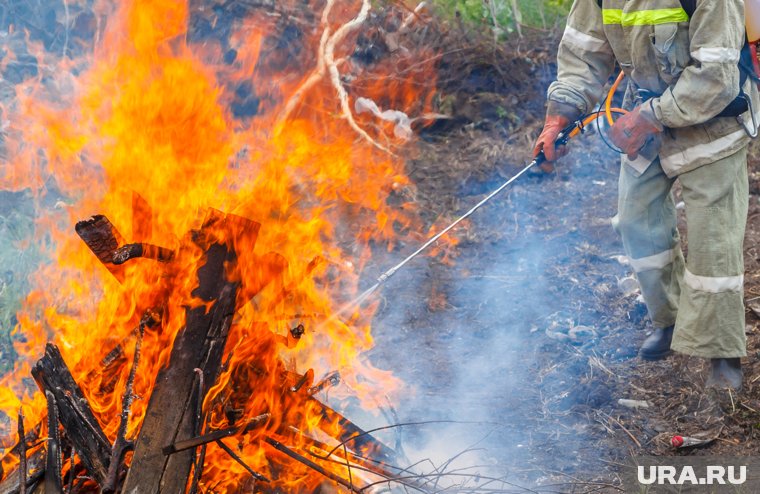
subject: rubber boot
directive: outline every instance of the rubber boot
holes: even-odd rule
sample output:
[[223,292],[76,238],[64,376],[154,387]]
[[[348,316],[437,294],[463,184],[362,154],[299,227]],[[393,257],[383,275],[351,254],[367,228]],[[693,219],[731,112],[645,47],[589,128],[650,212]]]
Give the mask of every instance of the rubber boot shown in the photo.
[[706,382],[706,388],[729,388],[738,392],[741,389],[742,381],[742,374],[740,358],[715,358],[711,360],[711,373]]
[[663,359],[668,356],[671,352],[670,348],[673,335],[674,326],[664,328],[656,328],[652,334],[645,340],[640,349],[639,356],[644,360],[653,361]]

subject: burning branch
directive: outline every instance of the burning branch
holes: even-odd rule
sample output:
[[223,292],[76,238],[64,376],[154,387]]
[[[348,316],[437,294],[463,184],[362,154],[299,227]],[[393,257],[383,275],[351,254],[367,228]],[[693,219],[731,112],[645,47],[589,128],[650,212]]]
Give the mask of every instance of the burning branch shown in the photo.
[[129,374],[122,399],[122,409],[119,426],[116,438],[111,451],[111,458],[107,474],[106,481],[102,489],[102,493],[111,493],[116,491],[119,468],[126,452],[134,448],[134,442],[126,439],[127,428],[134,396],[133,389],[138,365],[140,358],[142,342],[146,327],[154,323],[153,315],[152,311],[148,311],[141,320],[139,326],[139,332],[135,348],[132,365]]
[[362,490],[355,487],[348,481],[329,471],[293,450],[284,445],[280,442],[274,439],[267,437],[264,441],[278,451],[319,473],[329,479],[345,487],[354,493],[361,494]]
[[248,421],[244,425],[216,430],[194,438],[178,442],[164,448],[163,453],[167,455],[194,448],[229,437],[250,432],[271,418],[271,414],[267,413],[253,418]]
[[250,466],[246,464],[244,460],[238,455],[228,446],[224,443],[225,442],[221,439],[216,440],[216,444],[223,450],[236,462],[240,465],[256,480],[264,482],[271,482],[268,478],[253,470]]
[[62,494],[63,490],[61,474],[61,448],[59,432],[59,424],[58,413],[55,396],[51,392],[46,390],[48,429],[47,450],[45,480],[44,483],[46,492],[53,494]]
[[145,243],[137,243],[133,244],[128,244],[115,250],[111,262],[116,265],[123,264],[131,259],[138,258],[146,258],[155,260],[161,262],[170,262],[174,257],[175,253],[170,249]]
[[18,414],[18,423],[19,449],[19,494],[26,494],[27,470],[27,449],[23,419],[24,421],[23,409],[20,407]]

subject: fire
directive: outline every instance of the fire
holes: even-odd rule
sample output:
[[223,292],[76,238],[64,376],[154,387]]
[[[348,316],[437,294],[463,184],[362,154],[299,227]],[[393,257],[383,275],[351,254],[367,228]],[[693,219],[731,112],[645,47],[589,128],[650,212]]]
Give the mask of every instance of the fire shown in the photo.
[[[204,258],[202,249],[188,247],[187,232],[197,229],[210,207],[262,224],[255,245],[234,245],[241,257],[232,276],[241,280],[264,279],[266,286],[236,312],[225,351],[225,368],[203,403],[210,429],[229,427],[231,409],[242,420],[269,413],[270,421],[237,439],[236,453],[250,466],[291,492],[308,492],[325,479],[308,468],[291,464],[271,442],[278,440],[313,454],[328,455],[320,446],[333,448],[346,428],[303,392],[283,395],[284,376],[306,375],[303,390],[334,370],[344,385],[332,391],[334,397],[357,397],[366,408],[374,408],[377,396],[394,395],[402,384],[390,372],[375,368],[364,355],[373,345],[370,306],[343,319],[329,317],[359,290],[359,277],[374,245],[394,246],[401,232],[416,224],[412,205],[388,206],[395,189],[410,185],[397,154],[404,141],[394,136],[393,122],[378,121],[372,114],[356,115],[356,125],[368,133],[363,138],[349,123],[329,70],[320,78],[323,42],[359,13],[366,2],[346,1],[337,8],[328,0],[322,21],[278,45],[283,19],[256,13],[231,25],[229,38],[189,40],[188,21],[205,11],[192,12],[184,1],[133,0],[98,4],[95,42],[86,58],[56,58],[30,42],[40,61],[56,68],[17,86],[16,104],[2,112],[12,125],[8,133],[9,162],[0,173],[0,187],[44,190],[53,182],[65,198],[60,207],[39,219],[40,236],[50,247],[51,262],[34,275],[38,289],[29,295],[19,319],[18,365],[0,386],[0,406],[8,418],[4,444],[13,445],[16,413],[23,406],[29,431],[45,416],[45,398],[22,383],[49,340],[57,345],[110,441],[114,441],[140,320],[147,310],[161,306],[159,329],[145,329],[127,437],[137,437],[158,372],[168,365],[171,346],[185,322],[185,309],[203,303],[190,294],[199,282],[192,268]],[[371,98],[381,107],[422,115],[434,88],[430,63],[412,63],[410,54],[392,57],[374,67],[375,75],[403,71],[405,79],[360,78],[365,71],[351,57],[350,42],[336,44],[332,68],[358,78],[348,99]],[[72,232],[75,222],[102,212],[128,241],[154,244],[179,254],[170,268],[158,267],[155,261],[141,259],[124,264],[115,277]],[[234,492],[251,476],[216,445],[210,444],[200,488]],[[123,351],[117,363],[105,369],[103,359],[116,346]],[[272,458],[289,466],[287,476],[272,468]],[[18,459],[6,454],[2,467],[8,473]],[[345,466],[327,464],[329,470],[345,477]],[[306,332],[298,342],[291,331],[301,324]]]

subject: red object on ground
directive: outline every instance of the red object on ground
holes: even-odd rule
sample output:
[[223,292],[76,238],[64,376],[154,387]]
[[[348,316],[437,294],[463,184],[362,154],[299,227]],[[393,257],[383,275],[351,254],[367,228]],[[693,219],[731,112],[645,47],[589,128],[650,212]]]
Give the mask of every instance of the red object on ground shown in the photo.
[[698,447],[705,446],[711,443],[715,439],[708,439],[692,437],[676,435],[672,437],[671,441],[671,445],[675,448]]
[[672,446],[676,448],[683,446],[684,442],[684,440],[682,436],[677,435],[672,437],[671,442]]

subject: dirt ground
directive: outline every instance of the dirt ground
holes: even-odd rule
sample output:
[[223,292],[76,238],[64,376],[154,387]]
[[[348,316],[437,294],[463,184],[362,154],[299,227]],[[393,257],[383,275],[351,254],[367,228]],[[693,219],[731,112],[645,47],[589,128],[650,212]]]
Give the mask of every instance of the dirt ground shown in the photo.
[[[557,173],[540,179],[525,178],[474,216],[467,228],[459,230],[459,255],[452,267],[429,259],[398,275],[386,290],[386,302],[376,319],[378,349],[374,359],[399,371],[417,394],[408,407],[401,403],[402,418],[422,417],[496,421],[493,431],[469,445],[489,451],[486,455],[515,484],[555,492],[620,492],[620,467],[635,455],[697,455],[748,456],[760,453],[756,439],[760,419],[760,255],[757,247],[760,236],[760,154],[756,145],[750,161],[751,191],[749,219],[745,244],[748,356],[744,361],[744,388],[738,396],[704,391],[706,361],[677,354],[659,363],[638,360],[637,349],[652,328],[610,219],[616,212],[617,156],[606,148],[593,128],[585,135],[571,144],[571,154],[560,162]],[[407,164],[429,219],[452,219],[521,168],[540,128],[544,89],[552,77],[553,42],[543,33],[535,39],[507,46],[492,60],[503,72],[485,63],[477,68],[442,65],[443,79],[456,72],[458,82],[451,81],[454,123],[424,131],[418,155]],[[711,438],[707,447],[675,450],[669,443],[673,434]],[[618,404],[619,399],[647,401],[650,407],[633,409]],[[412,443],[430,441],[433,433],[420,432],[406,437]],[[499,91],[488,91],[487,78],[496,78]],[[681,220],[682,234],[687,245],[685,222]]]

